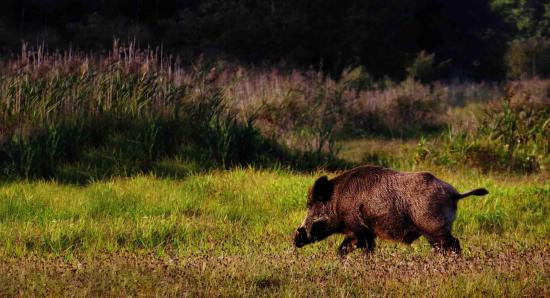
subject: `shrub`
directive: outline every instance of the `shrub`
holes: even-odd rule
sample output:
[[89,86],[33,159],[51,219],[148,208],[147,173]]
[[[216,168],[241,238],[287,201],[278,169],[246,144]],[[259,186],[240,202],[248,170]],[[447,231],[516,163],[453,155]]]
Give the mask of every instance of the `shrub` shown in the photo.
[[330,154],[335,154],[335,133],[341,128],[344,114],[345,100],[344,90],[341,85],[329,80],[319,73],[310,73],[309,76],[316,76],[312,86],[298,90],[290,90],[280,101],[265,102],[258,115],[258,119],[262,122],[265,132],[274,136],[278,139],[287,139],[289,147],[295,147],[305,150],[312,150],[320,157],[324,151]]
[[524,77],[531,78],[535,77],[546,78],[550,77],[550,39],[544,38],[533,37],[528,39],[522,39],[511,42],[507,51],[505,58],[508,70],[508,76],[516,79]]
[[[254,115],[239,109],[237,102],[228,89],[234,85],[231,76],[238,71],[220,64],[199,62],[190,69],[167,61],[161,53],[121,47],[116,42],[110,55],[91,57],[76,53],[71,55],[47,54],[41,48],[35,52],[24,47],[20,57],[1,70],[0,93],[0,175],[11,177],[39,177],[83,180],[104,178],[113,175],[124,175],[157,169],[157,163],[166,158],[197,162],[204,168],[233,166],[251,164],[263,165],[286,164],[293,167],[316,167],[323,154],[323,160],[334,160],[325,158],[325,148],[332,146],[332,121],[322,119],[307,128],[317,135],[320,145],[313,153],[293,151],[261,134],[256,125]],[[320,107],[325,105],[323,89],[314,94],[315,101]]]
[[357,97],[347,101],[344,127],[345,132],[352,135],[378,135],[394,137],[408,137],[440,129],[445,121],[445,111],[447,104],[445,96],[445,90],[438,85],[430,88],[412,80],[407,80],[398,85],[382,90],[372,90],[363,92]]
[[376,89],[378,84],[370,74],[366,70],[364,66],[360,66],[353,68],[345,68],[341,76],[340,81],[348,88],[354,91],[357,97],[364,90],[371,90]]
[[458,131],[451,129],[441,136],[438,147],[432,145],[429,153],[421,156],[421,161],[428,161],[448,165],[467,165],[476,167],[485,171],[498,170],[525,172],[534,172],[547,169],[548,157],[550,153],[550,102],[547,92],[548,82],[536,81],[529,82],[516,82],[509,85],[507,94],[498,101],[494,101],[485,107],[484,114],[480,120],[481,124],[476,131]]
[[425,84],[432,82],[438,79],[442,76],[444,70],[447,66],[451,60],[444,61],[436,65],[434,52],[431,54],[425,51],[420,51],[410,66],[406,68],[407,77],[411,79],[417,80]]

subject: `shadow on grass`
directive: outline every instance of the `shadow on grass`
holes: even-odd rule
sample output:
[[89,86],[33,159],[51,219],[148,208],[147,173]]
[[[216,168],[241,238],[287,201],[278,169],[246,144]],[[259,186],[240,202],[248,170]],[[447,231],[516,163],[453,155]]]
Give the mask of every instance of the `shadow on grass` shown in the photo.
[[24,179],[51,179],[61,183],[81,185],[114,177],[126,177],[142,174],[153,174],[159,177],[182,179],[190,174],[230,168],[251,166],[262,169],[282,169],[303,172],[315,170],[320,168],[332,170],[349,168],[355,165],[329,154],[306,151],[291,150],[274,140],[261,135],[251,122],[238,122],[232,118],[184,119],[175,118],[168,120],[161,118],[127,118],[103,117],[98,119],[90,119],[78,120],[26,131],[18,131],[0,138],[0,176],[5,181]]

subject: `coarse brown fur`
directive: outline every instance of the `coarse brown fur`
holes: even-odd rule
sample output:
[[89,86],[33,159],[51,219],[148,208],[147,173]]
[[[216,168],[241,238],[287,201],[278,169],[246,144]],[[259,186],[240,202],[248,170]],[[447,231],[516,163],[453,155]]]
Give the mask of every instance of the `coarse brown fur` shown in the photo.
[[453,251],[459,253],[461,248],[458,240],[452,236],[451,231],[456,212],[458,200],[470,195],[486,195],[488,190],[480,188],[461,194],[449,184],[438,179],[428,172],[417,172],[403,173],[385,168],[373,166],[360,166],[329,180],[324,176],[318,179],[308,192],[308,215],[295,233],[294,244],[298,247],[323,239],[335,233],[341,233],[347,235],[338,250],[343,256],[356,248],[361,248],[368,252],[374,250],[376,237],[394,240],[409,244],[421,236],[425,236],[433,247],[443,251]]

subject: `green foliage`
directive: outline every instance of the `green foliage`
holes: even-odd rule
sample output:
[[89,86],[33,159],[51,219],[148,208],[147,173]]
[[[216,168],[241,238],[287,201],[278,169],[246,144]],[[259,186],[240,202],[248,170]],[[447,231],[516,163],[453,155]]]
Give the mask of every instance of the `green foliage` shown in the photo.
[[534,38],[516,40],[511,43],[506,54],[506,61],[508,69],[508,75],[513,78],[519,78],[526,77],[530,78],[535,77],[546,78],[550,77],[550,39],[533,37]]
[[[464,164],[480,168],[485,171],[502,171],[535,172],[548,169],[547,163],[550,152],[550,129],[549,125],[550,113],[550,103],[547,96],[547,83],[536,82],[528,83],[518,83],[510,85],[507,95],[499,101],[485,106],[485,115],[480,119],[481,124],[477,130],[472,132],[456,131],[450,130],[442,135],[437,147],[432,143],[429,150],[423,149],[426,147],[425,143],[419,144],[419,159],[452,166]],[[538,87],[526,86],[530,84]]]
[[[299,169],[314,168],[324,162],[334,165],[338,163],[332,156],[334,115],[326,115],[301,127],[320,139],[317,147],[294,151],[260,133],[255,123],[255,114],[240,113],[233,103],[238,99],[228,97],[231,82],[215,83],[211,77],[223,74],[224,68],[218,73],[207,63],[200,62],[187,72],[185,81],[173,74],[173,65],[165,64],[154,52],[137,50],[132,45],[123,49],[115,42],[113,52],[94,61],[79,55],[69,58],[46,54],[40,48],[36,54],[24,47],[19,59],[11,62],[21,67],[15,72],[4,68],[2,73],[5,78],[0,84],[1,93],[0,98],[0,175],[4,177],[51,178],[80,182],[120,175],[124,176],[141,172],[162,171],[161,159],[174,158],[199,164],[204,168],[226,168],[239,165],[271,166],[281,164]],[[326,104],[325,86],[321,84],[313,96],[316,106],[321,110]],[[177,69],[180,73],[185,70],[181,66]]]
[[441,126],[440,117],[445,105],[436,93],[431,96],[426,98],[414,96],[401,96],[391,103],[385,113],[385,122],[390,124],[389,126],[393,128],[397,128],[397,132],[399,136],[403,136],[413,134],[420,131],[425,132],[435,131]]
[[411,79],[417,80],[425,84],[429,83],[441,78],[443,72],[445,68],[449,64],[450,60],[444,61],[436,65],[435,57],[435,53],[428,53],[425,51],[420,51],[413,62],[410,66],[406,68],[407,77]]
[[266,102],[259,113],[258,117],[262,119],[269,125],[281,128],[291,134],[284,137],[298,140],[295,146],[315,152],[320,159],[323,153],[327,152],[332,156],[335,152],[335,135],[342,123],[345,107],[344,88],[339,84],[335,84],[327,83],[325,78],[319,73],[317,73],[312,85],[308,89],[300,90],[289,90],[281,103],[273,102]]
[[550,33],[550,4],[543,1],[537,1],[521,0],[517,1],[507,0],[491,0],[491,6],[502,18],[505,22],[512,26],[514,30],[520,37],[527,38],[535,36],[541,37],[546,36]]
[[379,88],[378,84],[372,76],[367,72],[365,67],[361,66],[356,66],[358,67],[344,69],[340,79],[342,83],[352,90],[354,90],[357,96],[364,90],[374,89]]
[[[213,62],[200,60],[190,68],[164,61],[160,52],[138,50],[132,45],[126,48],[115,43],[109,55],[90,57],[77,54],[73,56],[47,53],[24,48],[20,57],[12,60],[1,72],[4,78],[0,83],[0,161],[2,177],[50,178],[81,183],[97,179],[145,173],[182,177],[196,171],[237,166],[280,167],[301,170],[347,167],[352,165],[336,158],[339,149],[337,140],[353,137],[424,138],[416,153],[396,158],[378,150],[360,153],[348,160],[387,165],[419,164],[423,162],[453,165],[466,164],[488,171],[513,170],[531,172],[548,168],[548,82],[540,80],[517,82],[500,104],[483,104],[486,115],[478,120],[480,124],[475,133],[470,129],[452,128],[435,143],[429,139],[453,119],[445,112],[458,102],[453,97],[455,86],[437,83],[427,86],[410,79],[397,84],[372,80],[366,70],[360,67],[344,72],[341,79],[334,80],[318,71],[281,73],[278,69],[244,68],[221,61]],[[496,91],[477,96],[483,98],[500,96],[496,86]],[[178,160],[171,164],[165,160]]]
[[429,87],[412,80],[406,80],[398,84],[382,83],[383,89],[378,88],[364,91],[355,96],[349,94],[345,97],[342,121],[342,127],[340,135],[351,137],[380,136],[388,138],[405,138],[416,137],[420,134],[437,132],[442,128],[445,121],[444,111],[448,103],[445,91],[440,85]]

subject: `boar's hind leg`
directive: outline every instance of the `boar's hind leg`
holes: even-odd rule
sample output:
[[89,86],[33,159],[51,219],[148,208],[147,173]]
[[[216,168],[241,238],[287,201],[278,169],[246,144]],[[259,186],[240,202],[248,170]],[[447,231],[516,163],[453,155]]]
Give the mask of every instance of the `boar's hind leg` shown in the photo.
[[429,242],[432,246],[433,247],[440,251],[445,252],[454,252],[458,254],[461,252],[461,249],[459,240],[454,237],[449,233],[443,233],[443,234],[435,236],[427,236]]

